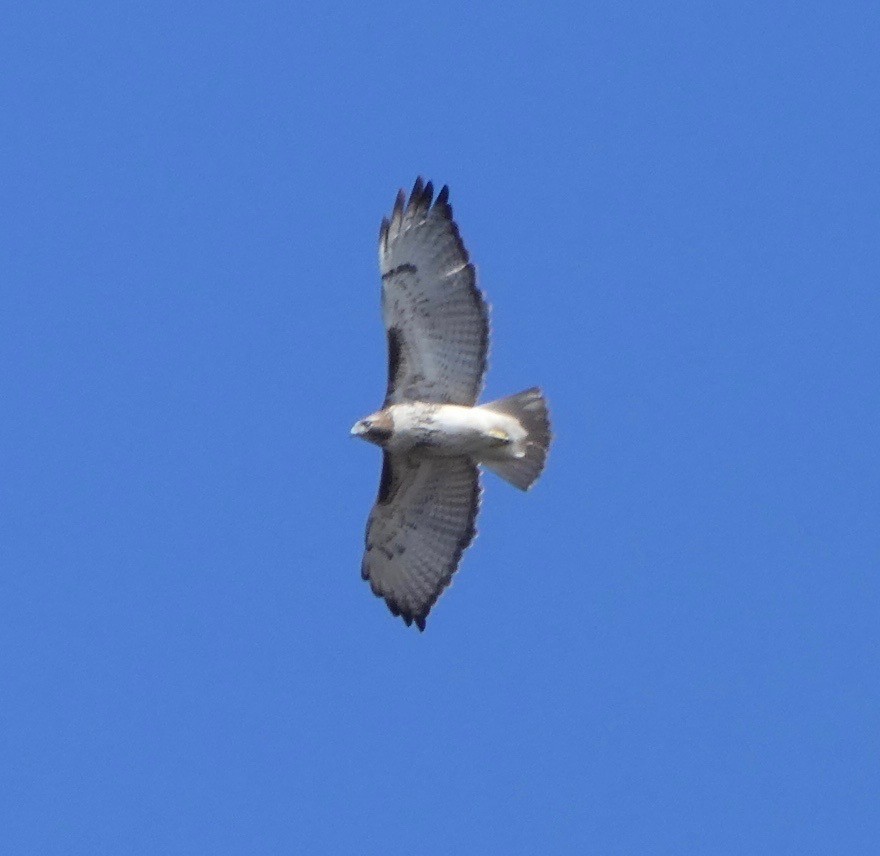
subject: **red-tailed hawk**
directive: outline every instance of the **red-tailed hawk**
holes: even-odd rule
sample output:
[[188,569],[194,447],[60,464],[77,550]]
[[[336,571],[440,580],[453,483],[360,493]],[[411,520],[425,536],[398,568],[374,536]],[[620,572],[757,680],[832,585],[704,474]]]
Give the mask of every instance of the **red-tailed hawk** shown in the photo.
[[462,554],[473,540],[481,490],[477,464],[483,465],[523,491],[531,487],[543,469],[551,436],[547,406],[538,388],[480,406],[474,406],[482,388],[488,349],[488,309],[477,286],[475,273],[452,216],[446,185],[432,204],[433,186],[417,178],[408,202],[403,191],[399,191],[390,219],[383,219],[379,239],[383,315],[388,339],[389,365],[387,393],[381,410],[356,423],[350,432],[383,448],[383,467],[377,500],[368,520],[362,575],[377,596],[383,597],[392,613],[423,631],[428,613],[456,571]]

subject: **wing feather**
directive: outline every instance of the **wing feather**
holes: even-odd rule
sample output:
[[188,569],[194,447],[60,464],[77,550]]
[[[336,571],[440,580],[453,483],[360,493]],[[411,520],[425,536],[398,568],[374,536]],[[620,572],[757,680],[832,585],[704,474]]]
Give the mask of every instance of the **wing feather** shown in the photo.
[[423,630],[428,613],[457,570],[463,552],[473,540],[480,496],[479,475],[476,467],[467,457],[410,459],[385,452],[379,493],[367,525],[365,552],[362,565],[362,577],[369,581],[374,594],[384,598],[391,612]]
[[384,219],[380,230],[379,257],[383,288],[383,317],[388,334],[389,352],[389,376],[385,405],[414,400],[467,405],[475,404],[483,383],[488,349],[488,308],[476,284],[476,275],[452,215],[448,187],[443,187],[432,205],[433,185],[418,178],[407,203],[403,191],[398,193],[390,218]]

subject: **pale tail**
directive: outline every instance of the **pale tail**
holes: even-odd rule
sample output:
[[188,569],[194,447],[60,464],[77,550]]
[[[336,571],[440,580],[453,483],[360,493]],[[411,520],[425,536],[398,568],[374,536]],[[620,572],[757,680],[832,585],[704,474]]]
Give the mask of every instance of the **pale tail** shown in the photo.
[[548,409],[540,389],[534,387],[517,394],[482,405],[483,409],[499,412],[516,418],[528,433],[525,443],[525,453],[524,457],[499,460],[481,460],[482,464],[508,482],[523,490],[528,490],[537,479],[544,467],[551,438],[551,434]]

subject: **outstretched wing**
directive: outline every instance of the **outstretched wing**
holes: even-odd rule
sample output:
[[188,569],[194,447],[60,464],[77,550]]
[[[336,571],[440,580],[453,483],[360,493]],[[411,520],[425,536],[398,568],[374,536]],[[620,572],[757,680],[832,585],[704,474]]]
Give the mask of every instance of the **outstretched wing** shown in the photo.
[[367,525],[365,552],[362,565],[362,578],[369,580],[373,593],[384,598],[392,613],[403,618],[408,626],[414,621],[420,630],[424,630],[427,615],[457,569],[462,553],[473,540],[480,495],[479,475],[476,467],[467,457],[410,459],[385,452],[379,493]]
[[476,284],[475,269],[461,240],[448,199],[448,187],[444,186],[432,206],[433,186],[418,178],[407,203],[403,191],[399,191],[390,220],[383,219],[379,242],[379,258],[383,287],[383,316],[388,336],[389,374],[385,405],[414,400],[472,406],[482,387],[488,348],[488,309]]

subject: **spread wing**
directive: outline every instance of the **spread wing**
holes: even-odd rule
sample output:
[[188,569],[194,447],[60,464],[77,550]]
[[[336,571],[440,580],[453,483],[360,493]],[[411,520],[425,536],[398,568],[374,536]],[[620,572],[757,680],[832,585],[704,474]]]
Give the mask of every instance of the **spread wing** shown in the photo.
[[424,630],[427,615],[457,569],[462,553],[473,540],[480,495],[479,475],[476,467],[467,457],[410,459],[385,452],[379,493],[367,525],[365,552],[362,565],[362,578],[369,580],[373,593],[384,598],[392,613],[403,618],[408,626],[414,621],[420,630]]
[[473,406],[480,392],[486,367],[488,344],[488,309],[476,284],[475,269],[461,240],[448,199],[448,187],[444,186],[432,206],[433,186],[418,178],[406,205],[403,191],[399,191],[390,220],[383,219],[379,242],[379,258],[382,277],[383,315],[388,337],[389,375],[385,405],[414,400]]

